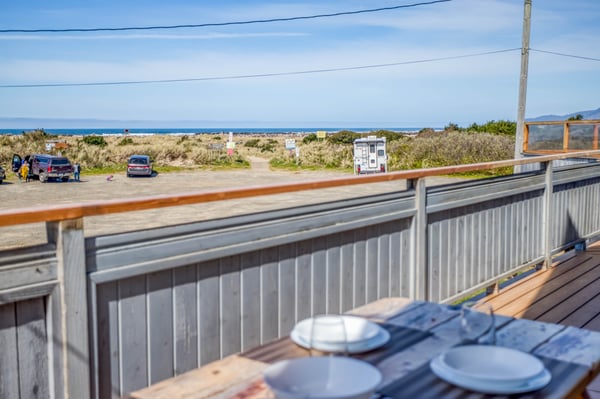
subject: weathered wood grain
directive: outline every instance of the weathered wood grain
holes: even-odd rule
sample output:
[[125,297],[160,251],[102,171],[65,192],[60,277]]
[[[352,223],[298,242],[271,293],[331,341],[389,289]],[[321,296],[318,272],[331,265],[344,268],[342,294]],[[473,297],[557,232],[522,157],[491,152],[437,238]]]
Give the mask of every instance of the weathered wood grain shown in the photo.
[[[173,278],[174,286],[173,290],[174,320],[174,324],[175,375],[181,374],[198,367],[199,351],[199,341],[198,320],[199,314],[198,310],[197,283],[197,265],[191,265],[186,267],[173,270]],[[208,302],[218,311],[218,297]],[[219,346],[217,342],[213,339],[207,341],[207,344]],[[218,268],[218,263],[212,267]],[[218,280],[213,283],[218,284]],[[211,329],[216,326],[210,326]]]
[[148,329],[149,351],[148,357],[149,367],[149,383],[153,384],[173,376],[174,364],[174,349],[173,344],[174,340],[173,327],[170,321],[173,319],[173,304],[172,271],[164,271],[148,275]]
[[19,386],[19,399],[50,398],[49,377],[47,342],[47,332],[45,322],[44,300],[41,298],[22,301],[16,304],[16,327],[18,363],[17,362],[18,379],[9,382]]
[[0,357],[0,397],[7,399],[20,399],[19,392],[19,386],[15,382],[19,380],[18,369],[17,338],[16,315],[15,304],[0,305],[0,348],[4,348]]
[[62,374],[66,376],[67,391],[69,396],[78,397],[86,397],[90,391],[89,343],[87,293],[87,286],[85,244],[83,226],[83,218],[73,220],[64,220],[57,223],[47,223],[47,230],[56,232],[49,235],[56,240],[56,246],[57,274],[62,283],[62,289],[58,291],[62,304],[61,308],[55,310],[63,316],[62,324],[65,334],[65,341],[61,344],[68,349],[63,351],[66,357],[65,362],[66,368]]
[[193,370],[169,380],[164,381],[131,394],[130,399],[174,399],[178,398],[195,399],[213,398],[225,395],[232,396],[241,391],[254,381],[268,365],[264,363],[234,355],[215,362],[204,367]]
[[119,286],[120,308],[119,317],[121,326],[120,333],[121,334],[119,342],[121,351],[123,352],[121,373],[120,378],[123,392],[130,392],[141,388],[148,385],[147,330],[147,312],[145,296],[146,290],[146,279],[133,278],[120,282]]

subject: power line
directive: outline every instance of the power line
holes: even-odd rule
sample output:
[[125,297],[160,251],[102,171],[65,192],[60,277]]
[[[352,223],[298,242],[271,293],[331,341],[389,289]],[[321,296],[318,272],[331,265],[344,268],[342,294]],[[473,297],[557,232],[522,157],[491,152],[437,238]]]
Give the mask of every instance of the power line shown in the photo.
[[5,88],[32,88],[55,87],[105,86],[132,85],[170,83],[197,82],[203,81],[226,80],[260,78],[286,76],[347,71],[389,67],[414,64],[435,62],[458,59],[475,57],[510,52],[520,50],[520,48],[513,48],[508,49],[460,55],[400,62],[344,67],[285,72],[242,75],[216,76],[210,77],[189,78],[175,79],[151,80],[127,81],[99,82],[75,83],[57,83],[0,85],[0,89]]
[[359,10],[303,16],[277,18],[227,22],[215,23],[193,24],[170,25],[158,26],[126,27],[106,28],[79,28],[57,29],[0,29],[0,33],[42,33],[89,32],[112,31],[152,30],[165,29],[197,28],[238,25],[242,25],[303,20],[333,17],[366,13],[372,13],[434,4],[453,1],[451,0],[432,0],[434,1],[423,2],[410,4]]
[[600,61],[600,59],[598,58],[589,57],[576,55],[562,53],[558,52],[548,51],[530,48],[530,50],[536,52],[543,53],[560,56],[573,58],[586,60],[595,61]]

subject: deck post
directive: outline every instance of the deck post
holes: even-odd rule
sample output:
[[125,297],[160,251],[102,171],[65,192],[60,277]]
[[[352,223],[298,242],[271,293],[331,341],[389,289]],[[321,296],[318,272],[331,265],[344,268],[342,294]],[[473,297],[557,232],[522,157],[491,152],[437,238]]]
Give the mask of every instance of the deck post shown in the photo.
[[553,216],[553,170],[552,161],[547,161],[542,163],[542,170],[544,170],[545,176],[545,184],[543,201],[542,224],[543,247],[544,265],[544,269],[549,269],[552,264],[552,244],[553,222],[552,224]]
[[429,275],[428,271],[427,252],[428,245],[427,240],[427,195],[425,178],[407,180],[407,186],[415,189],[415,214],[412,220],[411,233],[411,251],[409,277],[409,295],[411,299],[425,300],[429,300],[428,285],[428,281]]
[[65,398],[72,398],[85,399],[90,398],[90,382],[88,322],[85,253],[85,245],[83,227],[83,218],[46,223],[48,242],[56,245],[57,269],[59,284],[57,293],[51,298],[52,304],[53,346],[57,352],[54,356],[61,358],[62,370],[54,370],[54,377],[55,383],[63,387]]

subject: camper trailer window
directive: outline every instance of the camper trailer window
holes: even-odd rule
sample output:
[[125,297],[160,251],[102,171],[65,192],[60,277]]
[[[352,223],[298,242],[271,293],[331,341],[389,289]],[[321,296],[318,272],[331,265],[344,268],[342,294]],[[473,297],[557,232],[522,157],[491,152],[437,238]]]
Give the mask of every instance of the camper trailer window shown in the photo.
[[378,156],[384,156],[385,153],[383,149],[379,149],[377,153]]
[[370,144],[369,149],[370,153],[375,153],[375,146],[374,144]]

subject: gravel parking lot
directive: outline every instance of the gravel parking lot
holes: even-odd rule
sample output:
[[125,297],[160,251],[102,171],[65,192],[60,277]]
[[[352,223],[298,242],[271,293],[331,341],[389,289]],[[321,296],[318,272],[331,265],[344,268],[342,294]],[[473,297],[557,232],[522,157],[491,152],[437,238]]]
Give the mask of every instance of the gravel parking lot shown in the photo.
[[[36,180],[25,184],[16,180],[5,182],[0,186],[0,210],[63,204],[73,204],[104,200],[120,199],[189,192],[215,191],[243,187],[251,187],[295,182],[323,180],[348,176],[347,173],[327,171],[309,171],[291,172],[270,170],[266,160],[254,158],[251,170],[207,171],[198,171],[157,174],[149,178],[143,177],[127,178],[124,173],[114,175],[110,180],[105,176],[86,176],[84,172],[79,183],[73,181],[40,183]],[[283,208],[396,190],[405,188],[405,182],[392,182],[267,196],[236,200],[222,201],[189,206],[178,206],[148,211],[133,212],[85,218],[84,225],[86,236],[93,236],[231,216],[273,209]],[[42,223],[0,228],[0,248],[30,245],[46,242],[45,227]],[[446,183],[454,179],[440,178],[428,180],[428,184]]]

